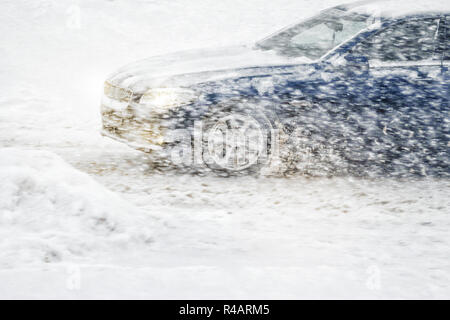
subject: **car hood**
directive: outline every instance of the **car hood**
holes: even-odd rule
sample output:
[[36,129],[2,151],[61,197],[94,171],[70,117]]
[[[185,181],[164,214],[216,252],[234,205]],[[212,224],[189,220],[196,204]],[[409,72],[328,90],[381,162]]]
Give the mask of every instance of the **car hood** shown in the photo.
[[181,52],[150,58],[133,63],[121,68],[110,76],[108,81],[119,86],[130,89],[136,93],[142,93],[153,87],[185,87],[208,81],[216,81],[233,77],[240,77],[252,75],[264,74],[268,72],[267,67],[311,63],[308,58],[292,58],[280,56],[273,51],[264,51],[252,46],[243,45],[209,50],[203,49]]

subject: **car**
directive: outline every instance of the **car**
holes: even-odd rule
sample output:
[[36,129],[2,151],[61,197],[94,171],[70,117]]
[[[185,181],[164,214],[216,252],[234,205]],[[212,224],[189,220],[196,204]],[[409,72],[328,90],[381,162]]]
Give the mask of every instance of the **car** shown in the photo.
[[226,175],[237,173],[283,173],[298,172],[308,175],[407,176],[411,175],[449,177],[449,170],[450,34],[450,4],[444,1],[425,1],[421,4],[412,4],[405,0],[393,1],[358,1],[327,9],[306,20],[284,29],[252,45],[184,52],[143,60],[121,68],[106,80],[102,102],[102,134],[153,155],[156,162],[197,170],[209,170]]

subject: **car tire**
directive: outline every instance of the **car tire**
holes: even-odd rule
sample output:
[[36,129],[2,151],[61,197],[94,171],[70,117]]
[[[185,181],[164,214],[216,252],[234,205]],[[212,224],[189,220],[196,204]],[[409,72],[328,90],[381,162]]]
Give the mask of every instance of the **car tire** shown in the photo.
[[278,169],[277,164],[279,163],[278,156],[282,134],[281,126],[275,113],[271,112],[264,101],[252,102],[239,100],[235,102],[231,101],[220,106],[203,117],[201,122],[202,126],[201,146],[201,161],[205,167],[221,176],[250,175],[271,174]]

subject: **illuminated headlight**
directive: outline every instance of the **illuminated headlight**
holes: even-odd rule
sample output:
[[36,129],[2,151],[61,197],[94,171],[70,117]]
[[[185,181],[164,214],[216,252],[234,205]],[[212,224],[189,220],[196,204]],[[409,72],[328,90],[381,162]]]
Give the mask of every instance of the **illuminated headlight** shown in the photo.
[[126,88],[122,88],[107,81],[106,81],[104,85],[104,94],[109,98],[118,101],[125,102],[129,102],[133,94],[133,93],[130,89]]
[[144,94],[141,98],[139,103],[150,107],[157,112],[165,111],[176,107],[189,104],[195,100],[196,96],[195,92],[191,90],[179,88],[157,88],[155,89],[151,89]]

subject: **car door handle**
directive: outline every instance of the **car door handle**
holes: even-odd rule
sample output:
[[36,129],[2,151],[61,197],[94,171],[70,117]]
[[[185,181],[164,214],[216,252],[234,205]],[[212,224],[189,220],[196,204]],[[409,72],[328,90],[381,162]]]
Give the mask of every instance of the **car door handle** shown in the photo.
[[435,81],[434,79],[428,78],[412,78],[416,81],[423,83],[431,83]]

